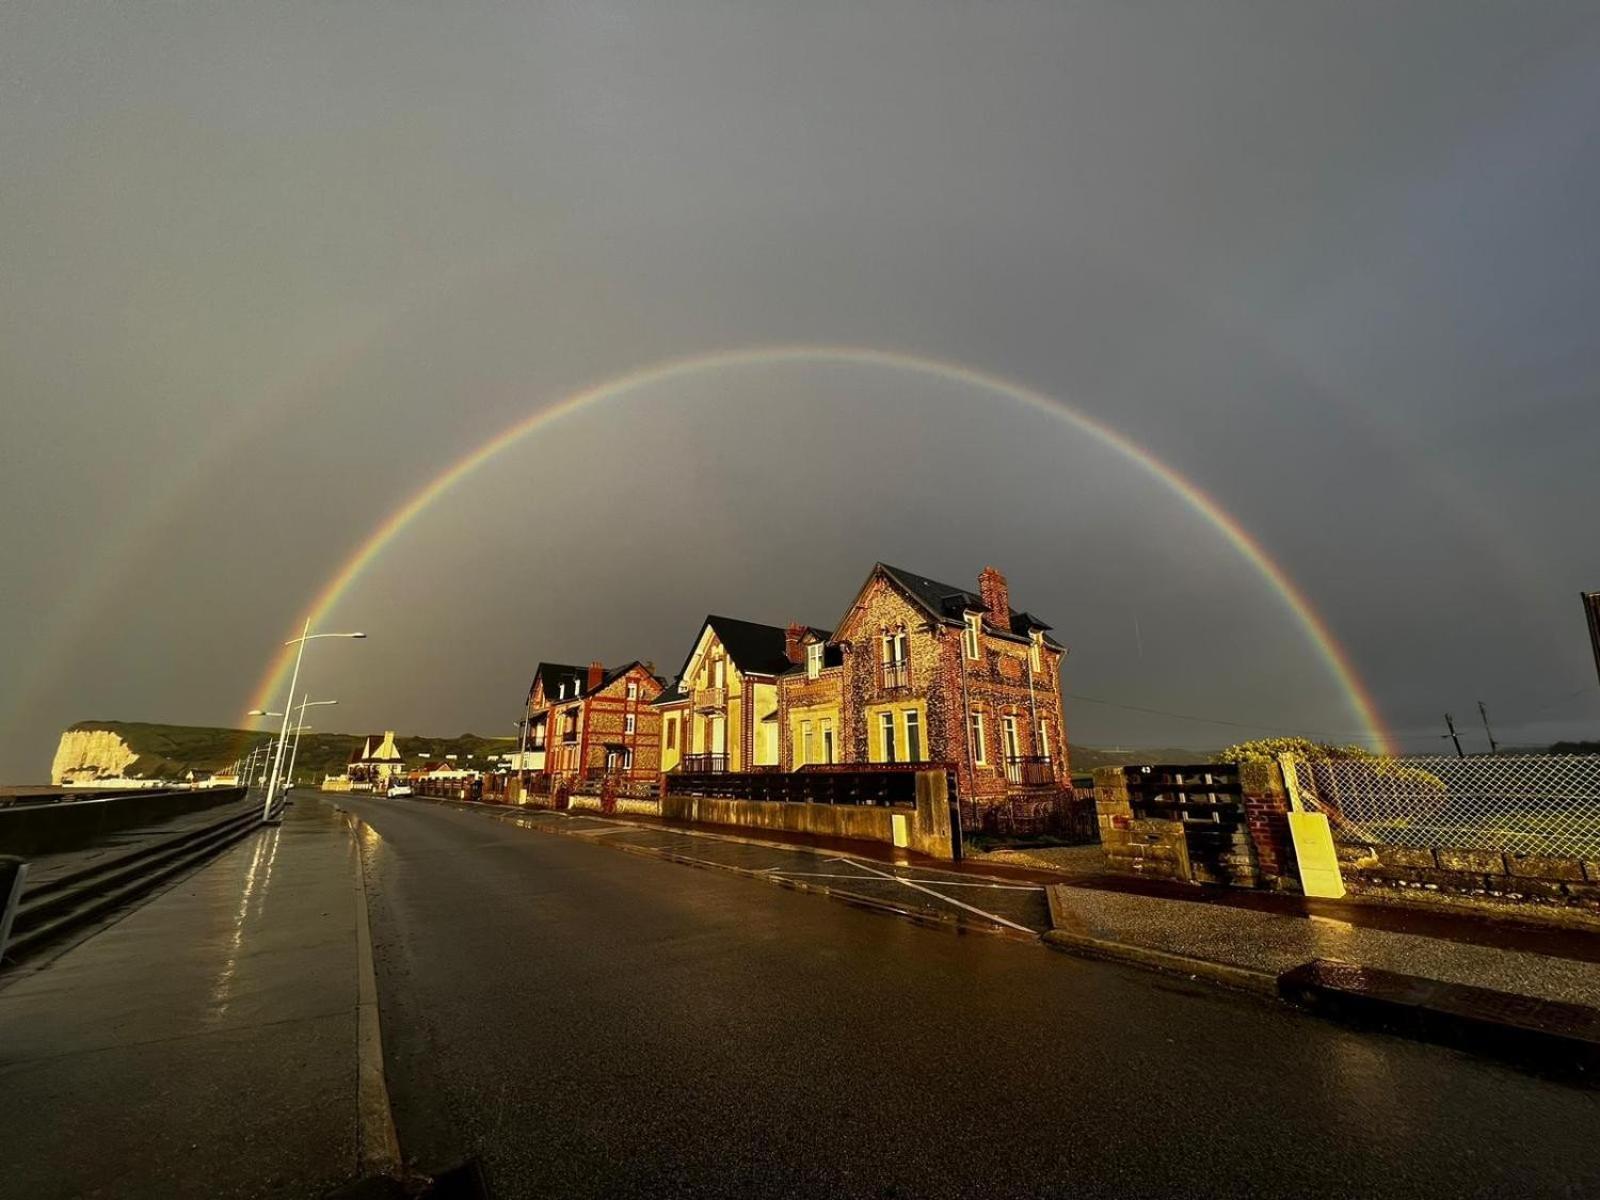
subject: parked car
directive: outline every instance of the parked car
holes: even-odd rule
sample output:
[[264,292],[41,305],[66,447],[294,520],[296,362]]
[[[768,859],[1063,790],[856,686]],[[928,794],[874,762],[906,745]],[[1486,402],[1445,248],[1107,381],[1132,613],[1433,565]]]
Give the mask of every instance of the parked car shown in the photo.
[[387,792],[388,797],[409,797],[413,795],[413,788],[408,784],[396,784],[390,786]]

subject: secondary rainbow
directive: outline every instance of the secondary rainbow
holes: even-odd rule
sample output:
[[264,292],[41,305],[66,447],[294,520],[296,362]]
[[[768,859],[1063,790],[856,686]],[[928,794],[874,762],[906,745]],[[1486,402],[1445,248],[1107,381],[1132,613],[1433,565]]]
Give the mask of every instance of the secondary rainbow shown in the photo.
[[[1116,430],[1050,396],[1001,377],[952,362],[886,350],[834,345],[779,345],[719,351],[661,361],[594,384],[538,410],[504,430],[440,472],[390,514],[357,546],[292,625],[297,630],[308,616],[315,629],[364,571],[405,529],[409,523],[477,469],[526,436],[582,408],[644,388],[711,371],[765,365],[810,364],[852,365],[924,374],[1001,395],[1062,419],[1135,462],[1208,521],[1272,587],[1297,621],[1343,693],[1350,710],[1379,752],[1392,753],[1392,742],[1375,702],[1323,617],[1283,569],[1239,522],[1196,484]],[[281,692],[292,662],[292,647],[274,657],[256,688],[252,708],[270,708]]]

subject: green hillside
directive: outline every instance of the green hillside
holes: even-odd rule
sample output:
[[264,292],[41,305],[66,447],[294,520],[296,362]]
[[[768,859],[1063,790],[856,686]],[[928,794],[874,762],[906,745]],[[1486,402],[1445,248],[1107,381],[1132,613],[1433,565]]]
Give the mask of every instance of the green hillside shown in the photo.
[[[126,769],[129,777],[181,779],[188,771],[214,772],[227,766],[253,746],[275,737],[276,730],[251,730],[113,721],[83,721],[72,725],[70,731],[107,731],[117,734],[140,757]],[[484,763],[486,757],[516,750],[516,737],[487,738],[469,733],[453,737],[397,736],[396,742],[408,765],[453,754],[462,765]],[[302,780],[318,780],[325,774],[340,774],[366,735],[308,732],[301,736],[295,774]]]

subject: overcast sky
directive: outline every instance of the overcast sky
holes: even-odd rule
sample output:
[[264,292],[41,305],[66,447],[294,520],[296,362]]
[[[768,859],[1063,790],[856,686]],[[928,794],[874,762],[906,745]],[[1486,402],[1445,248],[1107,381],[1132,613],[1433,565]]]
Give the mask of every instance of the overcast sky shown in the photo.
[[[1487,702],[1503,743],[1600,736],[1600,697],[1576,593],[1600,586],[1600,5],[1581,3],[841,3],[80,5],[18,2],[0,6],[0,781],[42,779],[59,729],[84,717],[235,724],[275,644],[366,535],[431,476],[517,420],[582,388],[667,358],[768,344],[841,343],[954,361],[1049,394],[1121,432],[1216,498],[1274,556],[1323,614],[1406,746],[1436,753],[1447,709],[1480,747],[1474,702]],[[832,625],[876,559],[970,586],[989,562],[1067,644],[1068,721],[1077,743],[1206,746],[1282,730],[1345,738],[1361,731],[1346,697],[1281,599],[1214,528],[1155,479],[1072,424],[973,385],[890,367],[791,362],[704,372],[586,407],[507,449],[411,524],[342,598],[331,620],[370,631],[368,642],[316,646],[308,686],[343,703],[322,729],[508,733],[534,662],[645,659],[675,671],[705,613]]]

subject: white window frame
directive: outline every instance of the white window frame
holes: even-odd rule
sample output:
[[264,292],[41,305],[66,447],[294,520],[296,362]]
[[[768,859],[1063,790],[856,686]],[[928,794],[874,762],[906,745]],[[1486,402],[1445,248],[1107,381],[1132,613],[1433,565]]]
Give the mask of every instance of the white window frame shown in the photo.
[[824,642],[814,642],[807,645],[806,652],[806,672],[808,679],[814,680],[818,678],[823,665],[824,651]]
[[982,708],[976,706],[968,710],[968,736],[972,744],[973,762],[979,766],[986,766],[988,762],[986,751],[986,735],[984,726]]
[[962,640],[964,657],[971,662],[980,658],[981,648],[982,614],[973,612],[964,614],[964,626]]
[[812,762],[813,738],[813,723],[809,720],[801,720],[800,725],[800,741],[797,767],[807,765]]
[[882,761],[886,763],[894,763],[900,760],[896,756],[896,738],[897,714],[891,709],[879,713],[879,747]]
[[822,750],[820,763],[831,765],[835,763],[835,738],[834,723],[832,718],[821,718],[818,722]]
[[903,710],[902,717],[907,762],[918,762],[925,761],[925,747],[923,743],[923,734],[920,710],[911,708]]
[[1043,660],[1043,633],[1036,630],[1030,633],[1030,666],[1036,675],[1044,671]]
[[637,701],[639,693],[639,686],[637,681],[628,681],[626,689],[626,698],[630,701]]
[[1048,726],[1044,718],[1039,718],[1036,723],[1036,752],[1047,762],[1052,760]]
[[625,715],[625,733],[630,735],[636,733],[636,716],[632,712]]

